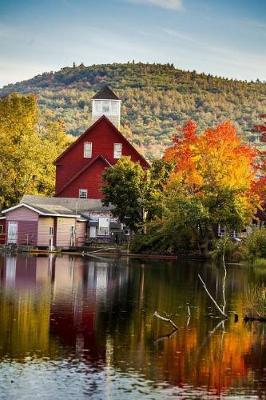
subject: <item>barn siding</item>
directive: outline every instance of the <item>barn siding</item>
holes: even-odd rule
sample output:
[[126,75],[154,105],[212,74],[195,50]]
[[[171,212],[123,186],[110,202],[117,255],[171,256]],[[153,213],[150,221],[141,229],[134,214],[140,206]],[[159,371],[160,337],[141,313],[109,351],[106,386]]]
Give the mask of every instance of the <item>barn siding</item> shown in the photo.
[[[52,238],[54,238],[52,234],[51,236],[49,233],[50,227],[54,227],[54,218],[52,217],[41,217],[39,218],[38,237],[38,246],[49,246],[50,240]],[[55,239],[54,241],[54,246],[55,244]]]
[[87,189],[88,193],[88,198],[98,199],[102,199],[102,194],[101,190],[102,186],[102,174],[107,166],[105,162],[100,158],[94,162],[90,168],[85,171],[73,182],[60,193],[60,197],[70,197],[79,198],[79,189]]
[[[149,167],[147,163],[133,147],[119,134],[114,126],[105,118],[101,118],[98,124],[90,128],[82,135],[82,139],[77,140],[77,141],[70,150],[65,153],[56,163],[56,193],[58,193],[66,184],[74,176],[83,168],[90,163],[92,159],[100,155],[101,155],[108,160],[110,164],[115,164],[118,160],[113,158],[114,143],[122,143],[122,156],[130,156],[133,162],[138,162],[145,168]],[[92,198],[102,198],[102,195],[99,189],[102,183],[100,177],[107,164],[101,163],[103,164],[96,164],[98,169],[94,179],[92,173],[84,174],[82,176],[82,187],[86,188],[87,179],[88,177],[93,180],[93,184],[90,185],[91,192],[93,187],[96,187],[97,197],[90,196]],[[79,197],[76,193],[76,182],[74,182],[69,186],[73,186],[73,190],[69,189],[59,194],[60,197]],[[83,158],[84,142],[92,142],[92,158]]]

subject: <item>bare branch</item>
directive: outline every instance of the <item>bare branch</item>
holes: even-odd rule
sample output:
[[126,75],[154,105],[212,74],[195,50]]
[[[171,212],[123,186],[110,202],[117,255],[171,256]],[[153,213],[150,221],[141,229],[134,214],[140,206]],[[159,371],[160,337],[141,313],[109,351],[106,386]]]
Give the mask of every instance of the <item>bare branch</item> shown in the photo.
[[188,315],[190,318],[191,314],[190,306],[188,303],[187,305]]
[[155,317],[165,322],[167,322],[171,324],[177,331],[178,329],[178,328],[176,324],[169,318],[166,318],[162,316],[159,314],[158,313],[156,310],[154,314],[153,313],[154,317]]
[[224,256],[224,252],[223,254],[223,264],[224,270],[223,287],[223,310],[222,308],[223,313],[225,313],[226,305],[226,298],[225,291],[226,281],[227,273],[225,261]]
[[204,288],[207,294],[210,298],[216,307],[222,315],[223,317],[228,318],[228,317],[225,313],[220,307],[210,293],[207,288],[205,283],[201,277],[199,273],[198,276],[203,285]]

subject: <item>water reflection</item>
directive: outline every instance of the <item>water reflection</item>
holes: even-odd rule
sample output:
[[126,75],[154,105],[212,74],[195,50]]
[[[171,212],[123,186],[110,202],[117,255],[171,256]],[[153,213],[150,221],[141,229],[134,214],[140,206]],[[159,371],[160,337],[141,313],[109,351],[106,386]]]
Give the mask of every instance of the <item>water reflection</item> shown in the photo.
[[[19,257],[0,257],[0,355],[3,366],[6,362],[26,363],[28,368],[34,368],[35,363],[51,363],[59,375],[66,368],[71,370],[71,374],[83,374],[84,394],[94,395],[98,398],[108,398],[106,393],[113,398],[152,398],[201,397],[235,394],[239,396],[253,394],[262,397],[266,394],[266,344],[265,325],[259,323],[245,324],[241,320],[235,324],[232,319],[221,324],[197,277],[199,270],[218,303],[222,301],[223,270],[217,267],[193,263],[149,262],[92,258],[44,256],[32,257],[20,255]],[[229,267],[226,288],[227,307],[242,315],[246,305],[246,293],[255,282],[265,283],[266,277],[246,268]],[[152,316],[156,310],[160,313],[169,315],[178,324],[178,331],[172,332],[171,326],[156,319]],[[95,388],[101,383],[101,393]],[[68,399],[69,389],[63,397]],[[187,313],[189,304],[191,315]]]

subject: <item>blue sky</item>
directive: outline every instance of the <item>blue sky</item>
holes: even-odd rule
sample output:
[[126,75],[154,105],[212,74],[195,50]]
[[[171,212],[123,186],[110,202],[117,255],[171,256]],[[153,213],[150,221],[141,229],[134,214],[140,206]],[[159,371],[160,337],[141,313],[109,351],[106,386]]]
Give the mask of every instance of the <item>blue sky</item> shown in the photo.
[[251,80],[266,80],[266,0],[39,0],[0,0],[0,87],[6,84],[30,78],[39,73],[58,70],[63,66],[82,63],[86,65],[101,63],[136,61],[165,63],[169,62],[182,69],[199,71],[221,76]]

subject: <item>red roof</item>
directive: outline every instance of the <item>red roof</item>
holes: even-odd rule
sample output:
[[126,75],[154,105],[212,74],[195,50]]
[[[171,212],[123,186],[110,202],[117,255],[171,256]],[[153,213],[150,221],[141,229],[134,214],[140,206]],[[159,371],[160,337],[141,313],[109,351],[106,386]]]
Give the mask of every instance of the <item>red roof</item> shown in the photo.
[[103,157],[104,156],[99,155],[94,158],[69,180],[56,194],[57,195],[58,195],[62,192],[73,182],[83,173],[93,165],[96,161],[100,159],[109,167],[112,165]]
[[84,139],[82,138],[86,135],[93,129],[103,121],[103,120],[107,122],[116,132],[129,146],[133,150],[135,151],[142,160],[147,167],[147,169],[150,165],[146,160],[134,147],[122,134],[112,123],[104,114],[102,117],[101,117],[92,124],[83,134],[78,137],[76,141],[75,141],[56,159],[54,163],[58,164],[59,160],[67,153],[75,147],[77,143],[78,143]]

